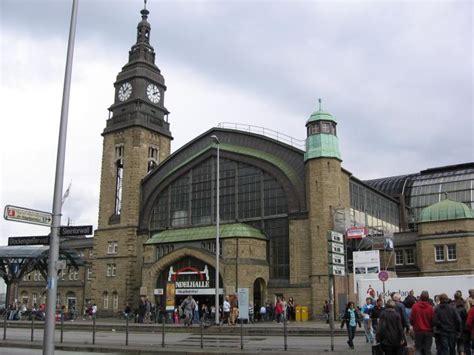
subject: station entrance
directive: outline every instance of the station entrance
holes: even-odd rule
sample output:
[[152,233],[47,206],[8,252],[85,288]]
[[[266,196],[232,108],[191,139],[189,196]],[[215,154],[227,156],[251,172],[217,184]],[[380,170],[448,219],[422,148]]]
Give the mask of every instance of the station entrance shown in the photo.
[[[215,303],[215,268],[196,258],[188,256],[167,266],[159,275],[157,279],[155,293],[155,303],[168,311],[172,311],[179,306],[187,296],[191,295],[198,304],[200,311],[205,304],[210,309]],[[220,276],[219,283],[220,305],[223,301],[223,282]]]

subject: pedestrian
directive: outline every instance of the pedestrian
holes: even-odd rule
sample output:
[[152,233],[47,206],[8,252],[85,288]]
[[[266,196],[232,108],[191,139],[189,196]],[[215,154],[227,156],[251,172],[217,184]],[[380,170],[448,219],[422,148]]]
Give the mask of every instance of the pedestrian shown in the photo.
[[184,326],[191,326],[193,318],[194,310],[197,306],[196,302],[195,301],[191,295],[188,296],[188,297],[184,299],[180,306],[182,309],[185,315]]
[[282,321],[282,316],[284,312],[283,307],[283,303],[279,296],[277,298],[275,306],[275,315],[277,323],[280,323],[281,319]]
[[413,306],[416,302],[417,301],[413,290],[410,290],[408,294],[403,302],[404,305],[406,310],[406,316],[409,321],[411,312]]
[[97,315],[98,309],[97,305],[94,303],[92,307],[92,318],[95,319]]
[[329,324],[329,321],[330,309],[328,300],[325,300],[325,302],[323,306],[323,311],[324,317],[326,321],[327,324]]
[[130,303],[126,303],[124,310],[124,316],[126,319],[129,318],[131,312],[131,308],[129,304]]
[[376,303],[373,309],[372,310],[370,318],[371,318],[372,324],[372,334],[375,334],[380,316],[384,309],[383,305],[383,301],[380,297],[379,299],[377,299]]
[[382,349],[385,355],[398,355],[406,343],[402,325],[401,317],[399,313],[396,309],[396,303],[392,300],[388,300],[386,304],[385,309],[380,316],[376,334],[376,341],[381,344]]
[[469,292],[469,296],[466,300],[466,310],[469,311],[471,307],[472,304],[474,304],[474,302],[470,302],[473,301],[474,301],[474,287],[473,289],[469,289],[468,294]]
[[265,321],[266,319],[266,310],[267,310],[265,306],[263,304],[260,308],[260,319],[261,321]]
[[229,301],[229,296],[226,296],[223,303],[223,323],[227,323],[227,325],[230,325],[230,317],[231,305]]
[[399,313],[401,320],[403,328],[406,332],[408,332],[410,328],[407,316],[407,314],[405,306],[401,301],[401,295],[398,293],[393,293],[392,295],[392,299],[395,303],[395,310]]
[[433,319],[434,311],[433,307],[429,301],[429,295],[428,291],[422,291],[418,302],[413,305],[411,310],[410,321],[414,331],[416,355],[431,355],[431,349],[433,341]]
[[473,353],[474,353],[474,342],[474,298],[469,299],[469,311],[467,315],[467,319],[465,325],[466,325],[466,329],[470,331],[471,345],[470,343],[471,347],[469,354],[466,350],[466,355]]
[[142,297],[139,302],[138,311],[138,323],[144,323],[145,318],[146,314],[146,303],[144,298]]
[[145,305],[145,314],[144,323],[148,324],[151,323],[151,303],[146,296],[144,303]]
[[249,323],[254,323],[254,307],[252,303],[249,303],[249,309],[248,307],[249,317]]
[[461,320],[454,307],[450,306],[448,296],[442,293],[439,297],[440,304],[435,308],[433,320],[434,332],[437,351],[438,355],[456,355],[456,345],[457,335],[461,329]]
[[290,297],[288,301],[288,320],[293,321],[297,320],[296,319],[296,306],[293,297]]
[[361,311],[363,320],[364,332],[365,332],[366,342],[370,342],[372,344],[374,339],[372,331],[371,320],[371,314],[374,307],[372,303],[372,298],[367,296],[366,300],[366,304],[362,307]]
[[459,355],[465,355],[470,354],[470,332],[466,325],[467,317],[467,312],[465,306],[465,302],[462,297],[462,293],[455,292],[457,293],[454,296],[454,305],[455,309],[459,316],[461,321],[461,330],[457,339],[456,345],[457,347],[457,351]]
[[236,325],[238,317],[238,299],[237,295],[234,294],[230,301],[231,307],[231,323],[232,325]]
[[361,327],[359,315],[355,308],[354,302],[349,302],[346,307],[344,313],[341,324],[341,330],[346,324],[348,335],[348,339],[347,343],[351,349],[354,349],[354,345],[353,340],[355,335],[357,324]]

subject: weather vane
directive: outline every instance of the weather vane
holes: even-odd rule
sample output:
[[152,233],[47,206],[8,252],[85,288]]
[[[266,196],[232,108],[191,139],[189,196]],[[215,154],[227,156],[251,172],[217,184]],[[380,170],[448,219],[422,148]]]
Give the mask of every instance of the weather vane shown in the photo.
[[146,9],[147,0],[144,0],[144,9]]
[[319,105],[319,109],[321,112],[322,108],[322,99],[320,98],[318,99]]

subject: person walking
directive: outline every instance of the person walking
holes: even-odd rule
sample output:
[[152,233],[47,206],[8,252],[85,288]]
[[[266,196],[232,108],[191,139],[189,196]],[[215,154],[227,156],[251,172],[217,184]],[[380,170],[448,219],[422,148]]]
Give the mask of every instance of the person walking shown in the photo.
[[227,296],[226,296],[223,303],[223,323],[228,323],[226,324],[230,325],[230,315],[231,305],[229,301],[229,297]]
[[180,306],[182,309],[185,315],[184,326],[190,326],[192,325],[194,310],[197,306],[196,302],[195,301],[191,295],[188,296],[188,297],[184,299]]
[[282,316],[284,312],[283,308],[283,304],[280,298],[278,297],[276,301],[275,308],[275,314],[277,323],[280,323],[281,319],[282,321]]
[[341,324],[341,330],[346,324],[348,335],[348,339],[347,343],[351,349],[354,349],[354,345],[353,340],[355,335],[357,324],[361,327],[360,319],[359,317],[359,313],[356,311],[354,302],[349,302],[346,307],[344,313]]
[[385,355],[398,355],[406,343],[403,330],[401,318],[398,311],[396,309],[396,303],[392,300],[388,300],[385,307],[385,310],[381,313],[377,329],[376,336],[377,342],[381,344],[383,351]]
[[288,318],[286,318],[290,321],[295,321],[296,319],[296,306],[293,297],[290,297],[288,301],[287,310],[288,308]]
[[439,297],[440,304],[435,308],[433,322],[436,346],[438,355],[456,355],[456,345],[457,335],[461,329],[461,320],[454,307],[449,305],[449,297],[445,294],[441,294]]
[[433,339],[433,319],[434,311],[433,307],[429,301],[429,295],[428,291],[423,291],[420,295],[420,300],[413,305],[411,309],[410,321],[415,335],[415,355],[431,355],[431,350]]
[[372,331],[371,322],[371,314],[374,307],[372,303],[372,298],[367,296],[366,300],[366,304],[362,307],[361,312],[363,319],[363,323],[366,340],[366,342],[370,342],[372,344],[374,339]]
[[[474,298],[472,298],[468,301],[469,303],[469,311],[467,315],[467,319],[465,325],[467,330],[470,331],[471,346],[470,353],[474,353],[474,342]],[[465,355],[468,355],[467,351]]]
[[416,298],[414,294],[414,290],[410,290],[408,295],[405,298],[403,302],[404,306],[405,306],[406,314],[407,319],[410,320],[410,317],[413,305],[417,302]]
[[471,354],[470,343],[470,332],[466,325],[467,317],[467,311],[465,307],[465,302],[463,298],[461,293],[456,293],[454,296],[454,305],[455,309],[459,316],[461,321],[461,331],[458,337],[456,342],[457,350],[458,355],[466,355]]
[[376,330],[377,330],[378,322],[380,318],[380,316],[384,309],[383,304],[383,300],[379,298],[378,300],[377,298],[376,304],[372,310],[370,318],[371,318],[372,324],[372,334],[375,334]]
[[398,313],[400,316],[402,324],[403,329],[407,332],[409,331],[410,327],[407,316],[407,312],[405,306],[401,301],[401,296],[399,293],[396,293],[392,294],[392,299],[395,303],[395,309]]

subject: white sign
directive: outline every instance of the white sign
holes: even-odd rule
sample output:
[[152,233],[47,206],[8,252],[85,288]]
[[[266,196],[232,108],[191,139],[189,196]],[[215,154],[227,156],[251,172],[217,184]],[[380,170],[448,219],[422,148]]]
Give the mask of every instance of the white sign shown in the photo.
[[333,231],[329,231],[328,234],[328,240],[331,241],[339,243],[343,243],[344,242],[343,235],[344,234]]
[[[194,289],[190,288],[192,289],[176,289],[176,295],[215,295],[215,288],[201,289]],[[223,290],[221,287],[219,290],[219,294],[223,294]]]
[[330,263],[334,264],[335,265],[339,265],[344,266],[345,264],[345,257],[342,255],[334,254],[330,254]]
[[331,265],[329,267],[329,273],[332,275],[344,276],[345,274],[345,269],[343,266]]
[[238,318],[241,319],[249,319],[249,289],[247,288],[238,288],[238,301],[239,313]]
[[163,295],[164,293],[164,292],[163,288],[159,288],[161,289],[154,289],[154,295]]
[[362,279],[377,278],[378,274],[380,271],[380,254],[379,250],[371,250],[369,251],[359,251],[353,253],[353,261],[354,283],[354,293],[357,293],[357,285],[358,281]]
[[344,255],[344,245],[339,243],[331,242],[329,242],[329,252],[334,253],[340,254]]
[[8,220],[25,223],[41,225],[50,227],[52,224],[52,214],[47,212],[39,211],[10,205],[6,205],[4,212],[4,219]]

